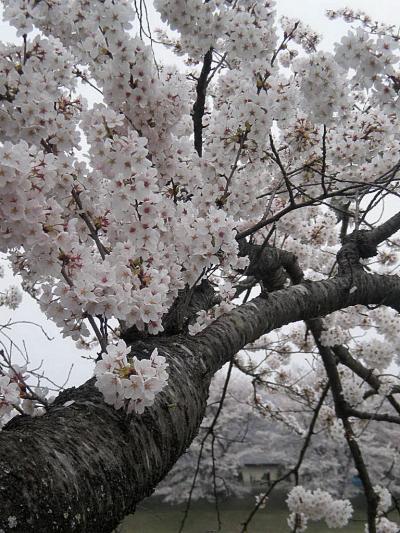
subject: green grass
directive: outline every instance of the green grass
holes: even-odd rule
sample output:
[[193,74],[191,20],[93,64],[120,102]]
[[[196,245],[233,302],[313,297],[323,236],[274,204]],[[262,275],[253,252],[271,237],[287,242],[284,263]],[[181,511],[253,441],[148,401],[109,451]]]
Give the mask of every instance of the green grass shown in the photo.
[[[176,506],[172,507],[154,502],[141,504],[135,515],[126,518],[122,525],[117,529],[117,533],[177,533],[183,514],[184,506]],[[288,513],[283,506],[274,504],[268,509],[260,510],[254,518],[248,529],[248,533],[288,533],[289,529],[286,524]],[[195,503],[189,514],[184,531],[184,533],[213,533],[218,531],[215,509],[211,504],[201,503]],[[251,509],[252,502],[248,500],[221,504],[221,516],[222,526],[221,533],[238,533],[241,528],[240,524],[245,520]],[[364,533],[365,514],[360,510],[355,513],[351,523],[345,528],[337,530],[329,529],[325,523],[312,523],[306,531],[310,533],[319,533],[335,531],[346,533]]]

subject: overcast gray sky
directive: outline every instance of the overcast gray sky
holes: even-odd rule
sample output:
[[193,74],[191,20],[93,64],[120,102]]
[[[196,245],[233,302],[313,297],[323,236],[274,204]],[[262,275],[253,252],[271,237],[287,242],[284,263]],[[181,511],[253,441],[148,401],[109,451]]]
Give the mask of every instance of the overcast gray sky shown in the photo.
[[[68,339],[62,339],[56,326],[46,319],[35,302],[28,295],[24,295],[23,303],[17,311],[13,312],[0,307],[0,324],[5,324],[8,320],[17,321],[34,321],[42,325],[54,340],[48,341],[38,328],[24,324],[17,327],[11,334],[12,338],[22,346],[23,339],[32,362],[37,365],[43,360],[43,368],[50,377],[59,383],[63,382],[72,363],[75,365],[71,375],[70,385],[77,385],[91,375],[93,366],[90,362],[80,357],[87,353],[76,349],[74,343]],[[347,32],[348,25],[338,21],[329,21],[324,14],[326,9],[333,9],[347,6],[356,9],[361,9],[366,12],[374,19],[391,24],[400,24],[400,0],[352,0],[345,2],[338,0],[277,0],[279,14],[300,18],[324,36],[323,47],[328,48],[343,35]],[[0,35],[2,40],[9,41],[15,39],[15,32],[7,25],[0,21]],[[13,281],[9,271],[5,278],[0,280],[0,290]],[[2,9],[0,6],[0,20]]]

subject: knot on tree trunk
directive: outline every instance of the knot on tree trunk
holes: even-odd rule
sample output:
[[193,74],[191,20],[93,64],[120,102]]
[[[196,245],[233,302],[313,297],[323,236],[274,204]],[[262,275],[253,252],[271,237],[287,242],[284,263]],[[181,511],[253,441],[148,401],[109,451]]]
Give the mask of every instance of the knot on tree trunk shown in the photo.
[[377,245],[370,230],[356,230],[344,238],[344,245],[349,244],[357,248],[358,253],[360,258],[367,258],[374,257],[377,253]]
[[356,230],[344,238],[343,246],[342,246],[337,255],[337,259],[339,268],[339,275],[342,276],[348,275],[358,270],[363,269],[363,267],[360,263],[360,259],[364,259],[374,257],[377,253],[377,244],[369,230]]
[[240,255],[249,257],[250,262],[244,274],[255,278],[261,283],[263,288],[269,292],[281,289],[284,287],[288,277],[295,283],[300,283],[303,279],[303,273],[294,254],[285,250],[277,248],[267,244],[261,245],[252,244],[241,240],[239,244]]

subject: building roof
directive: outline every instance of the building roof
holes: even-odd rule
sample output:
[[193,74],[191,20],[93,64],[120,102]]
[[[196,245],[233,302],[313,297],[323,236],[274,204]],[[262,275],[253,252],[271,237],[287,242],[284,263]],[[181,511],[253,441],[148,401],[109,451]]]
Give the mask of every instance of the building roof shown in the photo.
[[262,465],[266,467],[279,467],[284,465],[281,463],[273,462],[269,462],[265,454],[259,453],[249,453],[243,455],[240,462],[242,466],[249,466]]

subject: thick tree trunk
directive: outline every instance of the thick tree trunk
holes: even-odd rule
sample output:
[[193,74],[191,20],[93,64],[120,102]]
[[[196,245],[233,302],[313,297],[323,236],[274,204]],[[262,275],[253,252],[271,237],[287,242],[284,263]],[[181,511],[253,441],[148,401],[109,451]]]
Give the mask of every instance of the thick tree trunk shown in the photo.
[[[223,316],[196,337],[173,336],[142,341],[133,345],[134,354],[147,357],[156,346],[169,362],[169,386],[156,397],[156,403],[141,416],[127,416],[104,403],[92,380],[79,387],[63,392],[45,415],[39,418],[16,417],[0,433],[0,529],[22,533],[79,532],[111,532],[125,515],[133,511],[136,503],[150,494],[195,437],[204,414],[211,376],[240,349],[269,331],[288,323],[324,315],[336,310],[356,304],[387,304],[398,310],[400,306],[400,282],[397,276],[368,275],[359,269],[328,281],[308,282],[275,292],[266,297],[259,297]],[[17,526],[11,528],[15,518]]]
[[[210,377],[194,355],[176,339],[166,339],[158,351],[169,359],[169,387],[157,396],[155,405],[140,416],[133,415],[128,417],[123,412],[105,404],[92,379],[80,387],[70,389],[62,393],[45,416],[33,419],[27,416],[14,418],[0,434],[0,528],[8,532],[15,516],[17,523],[12,532],[29,533],[72,532],[99,533],[112,531],[126,514],[134,511],[137,502],[150,495],[158,483],[166,474],[195,437],[204,414]],[[149,342],[146,347],[141,343],[140,352],[142,357],[150,353],[157,343]]]

